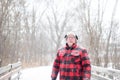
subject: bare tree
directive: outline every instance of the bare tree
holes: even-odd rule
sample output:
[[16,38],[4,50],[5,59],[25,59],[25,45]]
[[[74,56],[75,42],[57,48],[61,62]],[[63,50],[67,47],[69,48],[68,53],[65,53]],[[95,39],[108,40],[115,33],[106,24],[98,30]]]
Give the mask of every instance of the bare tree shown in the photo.
[[[80,1],[80,5],[78,9],[77,7],[77,12],[79,13],[79,17],[82,27],[83,34],[86,36],[82,37],[85,39],[83,40],[87,40],[85,42],[89,49],[91,54],[93,55],[91,55],[92,63],[95,65],[101,65],[101,63],[105,62],[103,61],[103,57],[105,53],[104,54],[105,50],[105,41],[103,36],[105,35],[104,32],[103,19],[106,8],[106,6],[108,2],[107,0],[104,3],[99,0],[97,1],[98,5],[97,3],[98,6],[95,8],[97,8],[97,12],[95,10],[94,13],[98,13],[96,15],[95,17],[91,15],[93,13],[92,10],[91,5],[92,1],[91,0],[87,0],[85,1]],[[108,39],[107,42],[109,42]],[[106,54],[107,56],[109,55],[107,54]]]
[[[19,39],[19,35],[18,37],[19,33],[21,24],[21,13],[22,15],[21,11],[18,11],[22,8],[22,4],[21,2],[25,3],[24,2],[24,0],[19,1],[13,0],[12,1],[8,0],[3,0],[5,1],[0,0],[0,19],[1,17],[0,22],[0,52],[1,56],[0,56],[3,62],[2,66],[3,65],[8,64],[8,63],[13,62],[19,60],[17,59],[18,57],[18,50],[19,42],[18,44]],[[13,59],[12,57],[14,56],[15,58]]]
[[[54,47],[54,52],[51,53],[53,53],[57,52],[58,48],[60,47],[62,42],[63,36],[65,33],[68,21],[69,21],[69,17],[70,17],[67,12],[63,15],[65,16],[61,15],[64,17],[59,18],[60,14],[59,16],[56,11],[52,8],[53,20],[49,18],[51,17],[49,16],[47,16],[47,17],[49,24],[49,29],[50,37],[49,37],[51,41],[53,44],[50,45]],[[56,54],[53,54],[53,58],[55,55]]]
[[105,61],[105,65],[106,67],[109,62],[109,55],[110,51],[109,53],[109,47],[111,43],[111,37],[115,26],[114,23],[114,17],[116,12],[116,8],[118,3],[118,0],[116,0],[114,6],[112,13],[111,19],[110,26],[107,39],[106,50]]

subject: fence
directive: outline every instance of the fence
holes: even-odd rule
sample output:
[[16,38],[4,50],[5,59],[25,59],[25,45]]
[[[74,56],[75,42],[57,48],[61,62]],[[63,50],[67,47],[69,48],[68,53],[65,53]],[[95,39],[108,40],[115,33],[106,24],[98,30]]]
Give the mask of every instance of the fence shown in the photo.
[[12,64],[10,64],[6,66],[0,68],[0,80],[19,80],[20,76],[21,62],[19,60],[19,62]]
[[92,66],[92,76],[96,78],[96,80],[120,80],[120,70],[112,69],[108,68],[104,68],[95,66]]

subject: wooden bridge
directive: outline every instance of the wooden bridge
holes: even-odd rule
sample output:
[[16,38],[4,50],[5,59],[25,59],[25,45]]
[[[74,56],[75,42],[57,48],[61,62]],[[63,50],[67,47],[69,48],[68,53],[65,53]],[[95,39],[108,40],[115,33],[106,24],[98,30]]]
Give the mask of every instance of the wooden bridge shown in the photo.
[[[113,69],[100,67],[94,66],[92,66],[92,75],[91,80],[120,80],[120,70]],[[21,62],[17,62],[17,63],[6,65],[8,66],[2,67],[0,69],[0,80],[23,80],[21,79],[20,78],[21,74],[22,75],[20,71],[21,69]],[[28,74],[27,74],[28,76],[30,75]]]

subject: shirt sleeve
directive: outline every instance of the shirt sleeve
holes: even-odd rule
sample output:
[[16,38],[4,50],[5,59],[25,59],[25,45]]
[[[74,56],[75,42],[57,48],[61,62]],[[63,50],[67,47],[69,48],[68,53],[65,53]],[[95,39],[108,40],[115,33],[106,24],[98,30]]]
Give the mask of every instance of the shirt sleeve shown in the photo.
[[57,53],[56,57],[53,64],[52,72],[51,76],[52,80],[56,80],[59,70],[60,62],[59,53]]
[[83,49],[82,52],[82,71],[83,69],[82,74],[83,80],[90,80],[91,76],[91,66],[89,57],[86,49]]

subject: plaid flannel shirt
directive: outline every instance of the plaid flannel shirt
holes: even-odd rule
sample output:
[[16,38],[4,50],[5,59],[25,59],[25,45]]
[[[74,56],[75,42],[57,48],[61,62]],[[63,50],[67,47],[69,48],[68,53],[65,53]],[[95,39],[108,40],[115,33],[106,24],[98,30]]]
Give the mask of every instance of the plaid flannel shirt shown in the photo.
[[79,47],[75,44],[71,47],[70,47],[67,45],[64,47],[58,50],[57,55],[54,62],[52,70],[52,74],[51,76],[52,80],[56,80],[58,73],[59,71],[60,73],[60,80],[90,80],[91,74],[91,67],[90,62],[87,51],[85,50],[87,49],[83,49]]

